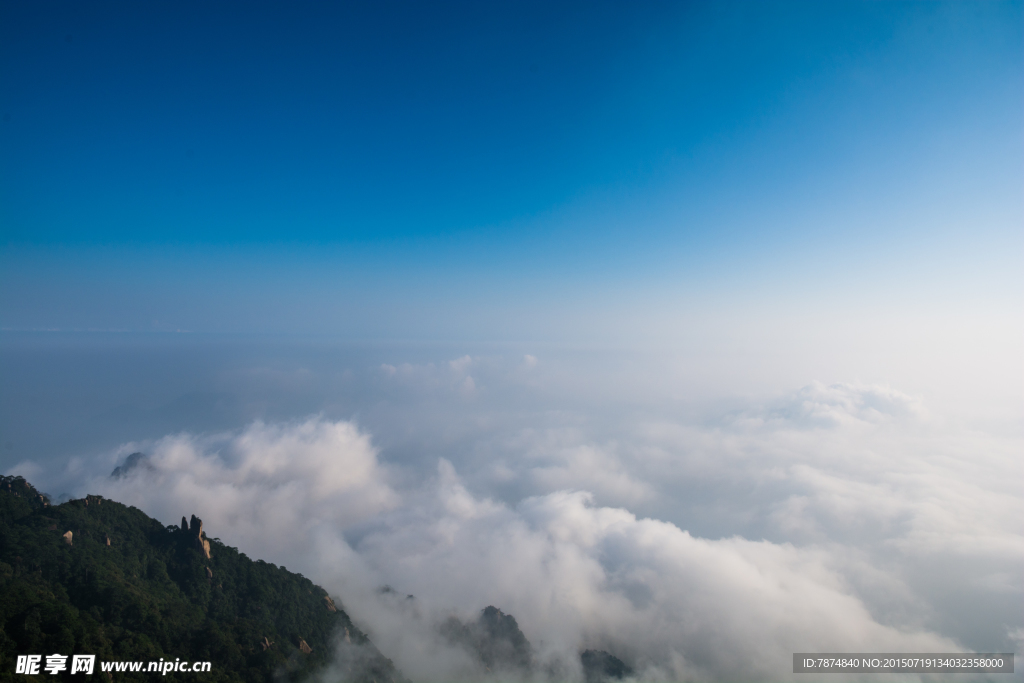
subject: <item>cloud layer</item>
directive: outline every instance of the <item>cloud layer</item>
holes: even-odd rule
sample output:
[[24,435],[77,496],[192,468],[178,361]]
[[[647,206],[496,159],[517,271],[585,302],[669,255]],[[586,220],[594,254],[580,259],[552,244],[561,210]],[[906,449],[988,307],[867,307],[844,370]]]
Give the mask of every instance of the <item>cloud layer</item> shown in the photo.
[[[383,651],[414,679],[437,680],[480,677],[472,661],[437,638],[436,625],[450,614],[468,618],[490,603],[514,615],[547,668],[579,680],[578,652],[586,648],[606,649],[629,662],[642,678],[673,680],[789,679],[793,651],[940,651],[1013,648],[1022,627],[1020,573],[1024,560],[1018,442],[936,422],[916,400],[885,387],[815,384],[775,400],[732,407],[709,418],[624,417],[595,424],[576,415],[547,416],[539,428],[516,419],[475,419],[455,441],[473,444],[446,458],[427,446],[419,461],[384,462],[368,434],[353,423],[317,416],[299,421],[253,425],[215,436],[173,435],[145,445],[157,470],[120,480],[96,475],[86,488],[135,505],[168,523],[195,512],[212,532],[245,552],[305,573],[338,595]],[[497,390],[494,380],[470,382],[476,361],[467,356],[445,366],[386,366],[380,374],[420,394],[447,394],[452,402],[439,411],[470,410],[475,393]],[[509,372],[531,373],[539,363],[533,357]]]

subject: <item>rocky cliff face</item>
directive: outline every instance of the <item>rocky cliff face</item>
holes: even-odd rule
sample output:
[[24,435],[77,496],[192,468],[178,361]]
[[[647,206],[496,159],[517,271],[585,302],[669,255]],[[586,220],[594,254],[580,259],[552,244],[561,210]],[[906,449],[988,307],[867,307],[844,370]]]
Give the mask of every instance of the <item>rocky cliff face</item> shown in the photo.
[[[189,529],[190,533],[195,537],[197,547],[207,560],[211,558],[211,547],[209,541],[204,537],[202,520],[198,518],[193,514],[191,517],[191,521]],[[184,525],[184,516],[183,523]]]

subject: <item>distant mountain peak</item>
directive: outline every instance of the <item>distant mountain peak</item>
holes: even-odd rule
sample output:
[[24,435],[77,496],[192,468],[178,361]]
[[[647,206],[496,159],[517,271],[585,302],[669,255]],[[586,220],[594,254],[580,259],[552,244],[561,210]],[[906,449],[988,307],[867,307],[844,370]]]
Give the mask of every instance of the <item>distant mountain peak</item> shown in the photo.
[[116,479],[123,478],[136,471],[155,471],[156,469],[148,456],[141,452],[134,452],[126,457],[125,461],[119,466],[115,467],[110,476],[111,478]]
[[[483,609],[475,622],[463,622],[455,617],[450,617],[440,625],[439,631],[450,643],[461,647],[474,656],[487,672],[494,674],[502,672],[520,676],[553,680],[558,680],[563,672],[558,665],[551,662],[544,663],[535,661],[531,645],[519,627],[515,617],[492,605]],[[607,651],[588,649],[579,654],[585,683],[607,683],[633,676],[634,670],[620,659]]]
[[583,651],[580,658],[586,683],[599,683],[613,679],[621,679],[633,675],[633,670],[621,660],[608,652],[601,650],[588,650]]
[[509,670],[527,672],[533,668],[532,648],[513,616],[505,613],[493,606],[489,606],[482,610],[476,622],[463,623],[455,617],[451,617],[440,626],[441,634],[452,643],[459,645],[477,657],[488,670]]

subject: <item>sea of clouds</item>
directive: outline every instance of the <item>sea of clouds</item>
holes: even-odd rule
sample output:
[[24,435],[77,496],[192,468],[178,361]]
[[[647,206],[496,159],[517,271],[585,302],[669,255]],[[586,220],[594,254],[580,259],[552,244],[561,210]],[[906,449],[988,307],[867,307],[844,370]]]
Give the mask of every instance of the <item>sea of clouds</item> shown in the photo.
[[[463,653],[440,640],[435,626],[451,614],[469,620],[489,604],[515,616],[540,662],[569,679],[580,680],[579,651],[604,648],[632,665],[638,677],[653,680],[789,680],[794,652],[864,652],[1021,651],[1024,493],[1020,437],[931,414],[925,402],[887,386],[813,383],[786,393],[707,404],[638,399],[643,392],[619,390],[606,378],[601,390],[573,389],[586,400],[565,401],[556,387],[572,385],[574,373],[529,355],[510,360],[467,356],[437,363],[379,365],[365,371],[370,407],[347,420],[320,414],[289,420],[258,420],[229,431],[173,434],[124,446],[99,458],[74,460],[67,468],[77,494],[96,493],[133,505],[168,524],[195,513],[212,537],[314,579],[337,597],[383,652],[414,680],[476,679],[484,673]],[[121,479],[109,478],[112,467],[136,449],[148,454],[154,467]]]

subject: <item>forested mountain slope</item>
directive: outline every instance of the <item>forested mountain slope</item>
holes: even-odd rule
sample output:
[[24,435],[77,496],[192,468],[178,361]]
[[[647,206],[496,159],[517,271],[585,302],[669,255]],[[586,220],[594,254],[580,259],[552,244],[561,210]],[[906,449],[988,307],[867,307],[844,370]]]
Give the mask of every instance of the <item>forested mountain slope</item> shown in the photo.
[[[135,508],[94,496],[53,506],[21,477],[1,477],[0,482],[0,680],[25,679],[14,673],[17,654],[51,655],[96,654],[97,662],[94,676],[39,673],[38,680],[108,678],[100,669],[100,661],[210,660],[211,672],[198,675],[203,681],[247,681],[296,680],[332,664],[339,679],[383,683],[401,680],[401,675],[353,624],[341,606],[310,580],[262,560],[254,560],[215,539],[207,539],[197,518],[167,527]],[[154,673],[113,673],[115,680],[149,680]],[[195,681],[198,674],[169,672],[163,679]]]

